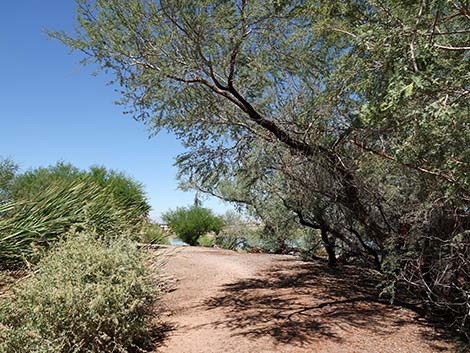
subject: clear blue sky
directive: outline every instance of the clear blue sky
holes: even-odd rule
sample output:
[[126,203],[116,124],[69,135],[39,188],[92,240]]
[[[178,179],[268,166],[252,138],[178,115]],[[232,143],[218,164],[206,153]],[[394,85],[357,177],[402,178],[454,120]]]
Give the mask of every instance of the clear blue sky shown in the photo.
[[[70,54],[70,50],[58,42],[48,38],[43,29],[63,29],[70,32],[74,26],[75,12],[75,0],[17,0],[3,2],[0,17],[0,156],[13,158],[24,169],[53,164],[59,160],[64,160],[82,168],[97,164],[124,171],[144,184],[153,209],[151,216],[156,218],[167,209],[187,205],[193,202],[194,194],[178,191],[175,176],[174,158],[184,150],[174,136],[164,133],[149,140],[143,125],[122,114],[122,107],[112,104],[118,98],[112,87],[106,85],[105,76],[91,76],[91,69],[79,65],[80,54]],[[204,204],[221,214],[231,206],[210,198]]]

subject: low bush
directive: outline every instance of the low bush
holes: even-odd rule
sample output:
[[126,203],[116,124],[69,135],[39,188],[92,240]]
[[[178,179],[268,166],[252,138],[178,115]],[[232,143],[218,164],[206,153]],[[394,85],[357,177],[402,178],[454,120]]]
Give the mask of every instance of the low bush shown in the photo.
[[205,234],[198,239],[198,243],[200,246],[207,247],[212,247],[214,244],[214,236],[207,234]]
[[214,238],[214,244],[222,248],[232,250],[249,250],[249,248],[257,246],[257,227],[250,226],[244,218],[238,213],[232,211],[228,211],[222,216],[224,223],[224,227]]
[[10,297],[2,298],[0,305],[0,351],[5,353],[24,352],[48,353],[73,352],[123,352],[138,351],[144,342],[157,293],[155,279],[144,265],[145,257],[130,241],[122,239],[106,240],[99,240],[93,235],[79,235],[70,237],[51,250],[50,254],[42,259],[35,270],[20,283]]
[[299,246],[299,252],[298,254],[303,261],[309,261],[320,258],[328,258],[322,242],[321,237],[318,231],[314,229],[302,229],[303,236],[300,237]]
[[277,233],[270,232],[265,225],[247,222],[240,218],[232,218],[229,222],[225,218],[226,226],[214,237],[214,243],[219,247],[232,250],[241,250],[272,253],[284,253],[297,254],[303,259],[310,260],[319,256],[322,248],[320,236],[316,231],[298,227],[294,229],[290,229],[286,236],[281,236]]
[[199,237],[210,232],[218,233],[223,228],[224,224],[223,219],[213,214],[212,210],[198,206],[193,206],[188,208],[178,208],[173,211],[171,210],[162,215],[163,220],[167,222],[172,230],[181,240],[190,245],[197,245]]
[[216,235],[214,239],[214,243],[218,246],[225,249],[234,250],[246,250],[250,245],[248,239],[252,238],[251,233],[243,223],[236,225],[230,225],[225,227],[220,233]]
[[141,234],[137,239],[139,242],[147,244],[169,244],[168,234],[165,233],[158,224],[146,222],[143,227]]

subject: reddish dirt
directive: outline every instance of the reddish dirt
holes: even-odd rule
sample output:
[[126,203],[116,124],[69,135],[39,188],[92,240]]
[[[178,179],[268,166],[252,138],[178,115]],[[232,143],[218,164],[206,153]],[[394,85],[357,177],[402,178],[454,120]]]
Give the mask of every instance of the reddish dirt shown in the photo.
[[334,272],[321,263],[302,262],[290,256],[259,254],[244,254],[218,249],[188,247],[174,249],[174,255],[169,257],[165,270],[177,279],[175,289],[164,296],[163,319],[170,329],[155,351],[164,353],[259,352],[321,352],[334,353],[373,352],[408,353],[451,352],[451,344],[440,338],[433,327],[412,310],[397,306],[381,303],[376,300],[375,283],[368,272],[350,266]]

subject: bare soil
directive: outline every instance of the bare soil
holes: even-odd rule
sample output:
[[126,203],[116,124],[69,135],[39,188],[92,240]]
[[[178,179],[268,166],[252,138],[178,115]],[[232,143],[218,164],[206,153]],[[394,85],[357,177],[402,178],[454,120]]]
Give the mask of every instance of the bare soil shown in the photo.
[[347,267],[337,270],[328,269],[322,262],[302,262],[291,256],[261,254],[242,254],[225,250],[194,247],[170,248],[174,253],[168,260],[165,271],[177,279],[174,289],[165,295],[163,301],[163,319],[169,330],[156,348],[157,352],[173,353],[250,352],[322,352],[335,353],[372,352],[408,353],[452,352],[452,345],[441,337],[433,326],[414,311],[397,305],[391,305],[377,301],[376,283],[369,272],[353,267]]

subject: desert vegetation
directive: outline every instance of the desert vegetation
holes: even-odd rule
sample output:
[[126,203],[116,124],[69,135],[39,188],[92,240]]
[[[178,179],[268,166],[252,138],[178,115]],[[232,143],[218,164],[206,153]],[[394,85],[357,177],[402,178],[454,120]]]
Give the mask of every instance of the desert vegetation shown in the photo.
[[122,102],[136,119],[144,121],[157,132],[163,128],[172,131],[187,146],[187,152],[177,157],[181,180],[186,186],[239,204],[257,214],[274,233],[285,224],[284,218],[318,234],[331,267],[350,262],[377,269],[384,277],[382,294],[393,298],[399,289],[435,315],[448,317],[451,329],[469,340],[469,187],[469,49],[468,42],[469,7],[467,1],[243,1],[220,2],[204,1],[78,0],[78,30],[71,34],[56,32],[50,34],[86,55],[88,60],[113,73],[122,93]]
[[148,220],[149,205],[142,185],[126,175],[99,166],[84,171],[65,163],[59,163],[53,166],[34,169],[21,173],[13,161],[5,159],[0,164],[0,267],[0,351],[5,352],[127,352],[142,350],[152,335],[152,320],[160,286],[158,260],[137,249],[136,242],[159,242],[163,237]]
[[190,245],[197,245],[201,237],[208,234],[210,232],[219,233],[224,225],[223,220],[219,217],[213,214],[211,210],[196,204],[189,207],[181,207],[174,210],[170,210],[163,214],[162,219],[167,222],[173,232],[184,242]]
[[[185,149],[175,160],[181,189],[210,195],[232,203],[239,212],[220,215],[201,205],[196,195],[195,205],[168,211],[162,218],[184,243],[249,252],[298,255],[315,263],[301,263],[290,256],[240,254],[191,246],[179,250],[188,257],[175,258],[176,272],[198,268],[202,275],[182,279],[190,289],[198,288],[197,301],[177,308],[186,320],[193,320],[202,302],[230,332],[213,339],[217,345],[236,331],[276,336],[287,344],[295,325],[300,342],[312,332],[340,341],[342,327],[334,327],[338,316],[357,334],[367,316],[376,318],[370,326],[380,327],[383,310],[389,311],[396,340],[404,322],[391,303],[423,314],[423,319],[438,319],[451,337],[460,340],[464,351],[470,347],[470,81],[470,5],[468,0],[231,0],[76,0],[76,21],[71,32],[49,30],[49,36],[82,55],[82,62],[111,80],[126,114],[145,125],[151,137],[164,130],[176,137]],[[141,243],[164,243],[167,234],[149,219],[150,205],[142,184],[126,174],[99,165],[83,170],[65,162],[23,171],[12,159],[0,158],[0,351],[11,352],[136,352],[152,348],[153,310],[160,293],[159,265]],[[370,347],[380,343],[384,335],[378,333]],[[222,289],[218,296],[207,294],[213,288]],[[198,332],[207,332],[207,326],[197,323]],[[181,294],[181,301],[191,297],[190,292]],[[194,278],[203,282],[191,287]],[[247,351],[255,351],[245,340]]]
[[83,234],[68,234],[67,238],[61,241],[44,257],[40,261],[35,271],[31,273],[15,287],[6,299],[2,298],[0,309],[0,350],[7,353],[22,352],[120,352],[138,351],[138,347],[144,347],[151,336],[149,330],[153,316],[153,305],[159,295],[156,271],[145,266],[145,255],[128,239],[97,239],[95,235]]

